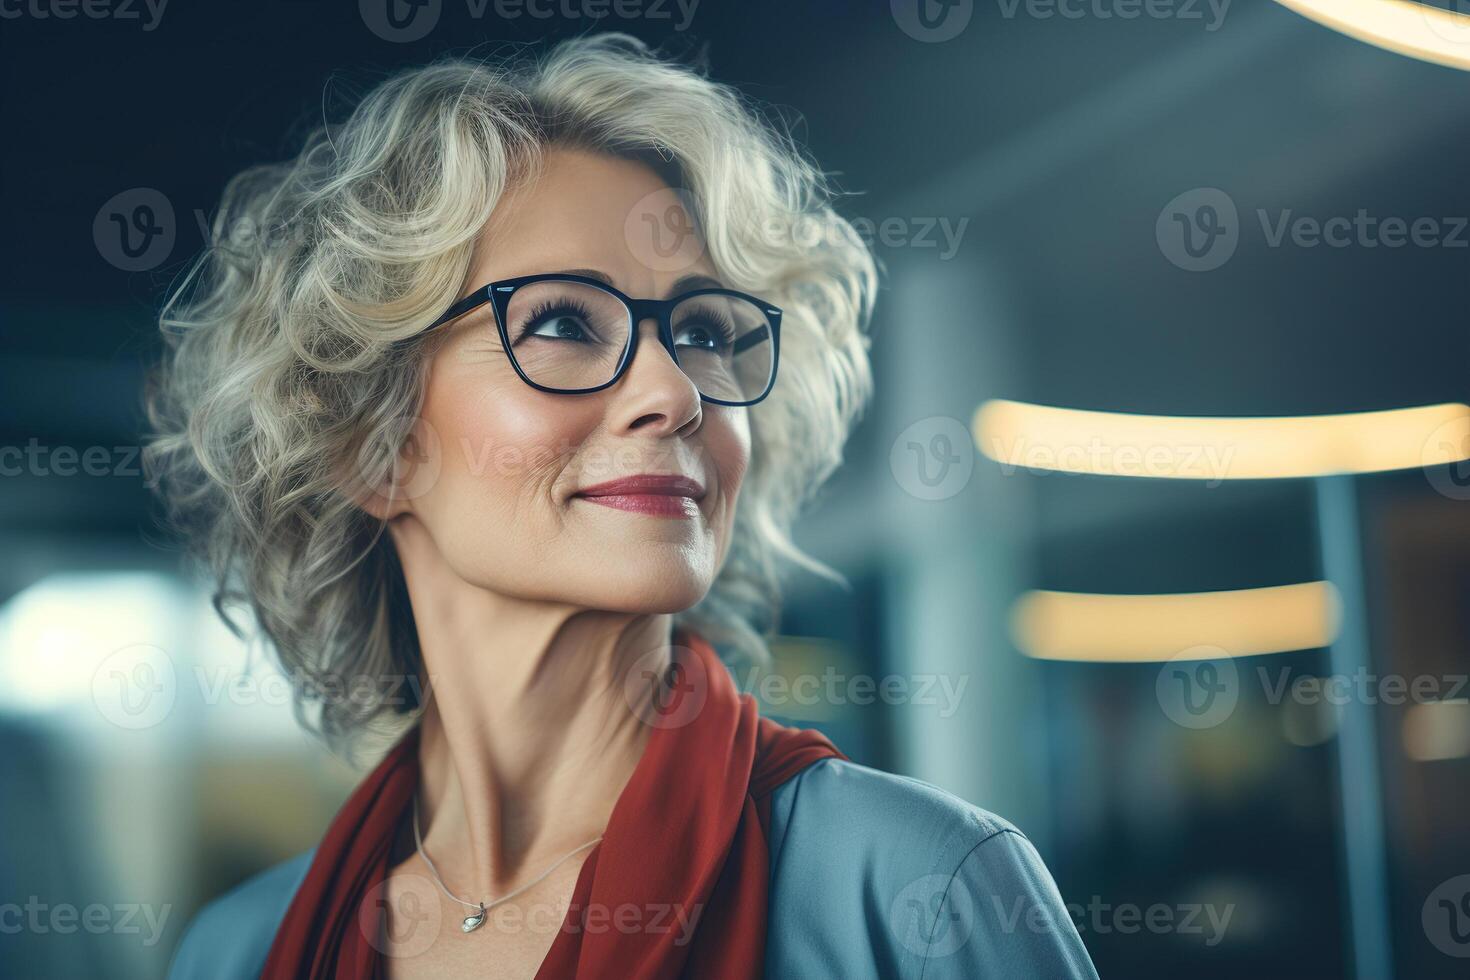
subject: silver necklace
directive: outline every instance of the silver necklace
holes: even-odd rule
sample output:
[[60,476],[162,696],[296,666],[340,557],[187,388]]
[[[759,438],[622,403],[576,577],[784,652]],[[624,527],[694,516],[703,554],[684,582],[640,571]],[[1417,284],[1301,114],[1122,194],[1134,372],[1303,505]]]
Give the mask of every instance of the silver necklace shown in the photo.
[[470,933],[483,924],[488,910],[512,898],[543,880],[557,867],[575,854],[603,840],[601,836],[579,846],[561,857],[536,878],[505,895],[488,903],[466,901],[456,896],[448,890],[435,866],[423,846],[420,832],[416,792],[412,800],[413,814],[413,826],[417,852],[427,865],[440,889],[452,900],[475,910],[463,919],[461,932]]

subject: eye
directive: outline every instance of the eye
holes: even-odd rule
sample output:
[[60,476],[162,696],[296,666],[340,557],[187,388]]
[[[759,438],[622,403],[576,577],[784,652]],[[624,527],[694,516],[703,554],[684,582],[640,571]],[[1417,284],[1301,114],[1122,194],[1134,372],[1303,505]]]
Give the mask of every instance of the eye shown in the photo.
[[[722,351],[729,347],[734,340],[735,332],[734,327],[729,318],[719,311],[709,310],[702,310],[685,318],[677,325],[676,344],[680,346],[688,346],[711,351]],[[691,339],[687,341],[682,340],[687,334]]]
[[545,339],[572,341],[596,340],[595,333],[590,326],[591,314],[582,304],[572,301],[557,301],[543,304],[531,312],[516,339],[517,343],[532,336]]

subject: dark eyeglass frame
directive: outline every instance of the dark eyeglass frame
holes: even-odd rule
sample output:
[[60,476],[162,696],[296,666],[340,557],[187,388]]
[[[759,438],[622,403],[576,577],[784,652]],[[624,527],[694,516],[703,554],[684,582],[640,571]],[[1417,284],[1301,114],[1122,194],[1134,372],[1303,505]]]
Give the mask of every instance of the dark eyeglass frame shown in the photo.
[[[487,303],[492,306],[504,350],[514,370],[525,383],[538,390],[558,394],[582,394],[600,391],[613,385],[623,377],[636,354],[640,335],[638,327],[646,318],[657,321],[659,341],[677,365],[679,360],[674,339],[672,313],[676,306],[693,297],[704,295],[722,295],[744,300],[763,312],[770,328],[769,337],[772,347],[772,364],[767,386],[759,396],[748,400],[736,401],[715,398],[699,392],[701,399],[710,403],[734,407],[746,407],[762,401],[774,387],[779,365],[779,347],[782,310],[758,297],[734,290],[715,287],[694,289],[666,299],[635,298],[596,278],[568,273],[543,273],[495,281],[478,288],[453,304],[424,331],[432,330]],[[506,324],[509,303],[516,291],[525,286],[542,281],[564,281],[597,288],[617,298],[630,313],[629,340],[611,379],[594,387],[574,389],[555,388],[539,384],[528,377],[515,358]],[[752,331],[736,341],[736,345],[750,346],[762,339],[759,331]]]

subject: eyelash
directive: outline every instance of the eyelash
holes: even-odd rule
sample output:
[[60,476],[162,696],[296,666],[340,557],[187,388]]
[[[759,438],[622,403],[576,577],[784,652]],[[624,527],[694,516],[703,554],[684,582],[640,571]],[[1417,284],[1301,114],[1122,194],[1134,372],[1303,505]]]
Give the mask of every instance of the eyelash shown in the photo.
[[591,319],[591,312],[585,305],[575,300],[556,299],[544,301],[532,310],[514,341],[519,342],[541,326],[553,314],[563,316],[569,315],[580,318],[584,323]]
[[[585,323],[591,319],[591,312],[585,305],[575,300],[558,299],[543,301],[529,313],[514,342],[518,342],[529,335],[553,315],[578,317]],[[735,334],[734,326],[729,317],[718,311],[702,311],[697,322],[712,327],[722,345],[733,342]]]
[[729,317],[721,312],[710,311],[700,314],[698,321],[701,325],[712,326],[721,345],[727,345],[734,341],[735,333],[734,326]]

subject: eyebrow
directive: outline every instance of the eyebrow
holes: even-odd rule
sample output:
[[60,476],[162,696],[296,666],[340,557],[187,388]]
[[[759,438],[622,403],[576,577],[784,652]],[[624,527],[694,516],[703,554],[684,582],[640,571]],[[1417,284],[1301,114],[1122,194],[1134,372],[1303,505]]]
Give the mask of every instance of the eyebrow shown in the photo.
[[[702,274],[690,274],[680,278],[673,283],[668,295],[673,296],[692,290],[704,288],[724,288],[723,283],[713,277]],[[589,269],[562,270],[559,274],[584,276],[595,279],[617,289],[610,276],[599,270]]]

